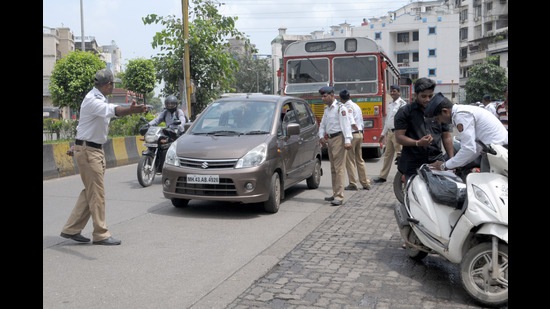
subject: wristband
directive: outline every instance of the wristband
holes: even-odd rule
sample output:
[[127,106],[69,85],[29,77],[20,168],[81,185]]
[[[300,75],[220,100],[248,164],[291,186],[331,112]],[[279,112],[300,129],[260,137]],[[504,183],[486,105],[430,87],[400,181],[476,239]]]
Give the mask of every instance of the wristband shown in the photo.
[[440,170],[443,171],[447,170],[445,163],[445,162],[440,165]]
[[415,143],[416,147],[420,146],[418,144],[418,140],[416,140]]

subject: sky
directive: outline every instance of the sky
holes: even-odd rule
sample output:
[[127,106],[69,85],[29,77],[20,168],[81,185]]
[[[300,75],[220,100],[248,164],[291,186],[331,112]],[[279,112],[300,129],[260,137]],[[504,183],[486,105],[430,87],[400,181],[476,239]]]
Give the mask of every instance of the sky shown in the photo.
[[[297,35],[310,34],[314,31],[320,30],[329,31],[331,26],[347,23],[353,26],[360,26],[364,18],[380,17],[413,1],[410,0],[399,1],[393,0],[278,0],[214,0],[221,4],[218,9],[220,15],[238,17],[236,29],[246,34],[261,54],[271,54],[271,41],[278,36],[278,28],[285,27],[287,34]],[[98,45],[111,45],[113,41],[120,48],[124,65],[130,60],[138,58],[148,59],[157,53],[151,46],[153,35],[163,29],[162,25],[144,25],[141,19],[150,14],[162,16],[175,15],[180,19],[182,15],[182,0],[43,0],[43,26],[52,28],[61,27],[69,27],[75,36],[82,36],[82,29],[85,36],[94,36]],[[190,0],[189,4],[192,8],[193,4]],[[83,19],[83,29],[80,23]]]

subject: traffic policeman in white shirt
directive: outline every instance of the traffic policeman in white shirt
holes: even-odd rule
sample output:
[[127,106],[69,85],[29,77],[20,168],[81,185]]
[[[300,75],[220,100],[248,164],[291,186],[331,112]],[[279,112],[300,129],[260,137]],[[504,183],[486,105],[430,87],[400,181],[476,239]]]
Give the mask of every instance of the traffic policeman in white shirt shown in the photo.
[[322,100],[325,105],[323,116],[319,126],[319,134],[320,142],[322,146],[326,145],[331,168],[331,177],[333,194],[329,197],[325,197],[325,201],[330,201],[333,206],[337,206],[342,205],[344,198],[345,167],[346,153],[352,146],[351,142],[353,138],[352,133],[350,120],[348,115],[348,111],[344,104],[338,101],[334,97],[334,88],[329,86],[324,86],[318,91],[322,96]]
[[[452,123],[456,128],[458,132],[457,138],[459,139],[461,144],[460,148],[453,157],[445,162],[439,161],[429,164],[433,168],[443,170],[454,169],[466,165],[480,156],[482,151],[481,146],[477,145],[476,139],[486,144],[503,145],[507,147],[508,141],[508,132],[503,125],[490,111],[476,106],[466,105],[455,105],[440,92],[433,97],[425,110],[425,117],[434,118],[441,123]],[[486,156],[482,156],[481,164],[480,168],[481,172],[488,172],[489,168]]]
[[105,185],[104,178],[106,166],[106,162],[103,144],[107,142],[110,120],[114,117],[121,117],[127,115],[146,112],[146,106],[142,104],[138,106],[134,100],[130,106],[124,107],[109,103],[107,97],[112,94],[114,86],[114,77],[111,71],[107,69],[97,71],[94,80],[94,86],[85,96],[80,107],[79,120],[74,148],[70,149],[67,154],[74,157],[84,186],[79,195],[75,205],[59,236],[79,242],[89,242],[90,239],[80,234],[91,217],[93,225],[92,237],[95,245],[121,245],[121,240],[112,237],[107,225],[105,215]]
[[393,99],[393,102],[388,103],[387,112],[383,129],[379,140],[385,144],[384,159],[382,168],[378,177],[372,180],[376,183],[381,183],[386,181],[388,177],[393,159],[396,154],[398,159],[401,154],[402,144],[397,143],[394,132],[394,118],[399,108],[407,104],[401,97],[400,90],[398,85],[390,85],[390,95]]
[[343,189],[348,190],[358,190],[358,184],[359,182],[364,189],[369,190],[371,187],[370,180],[367,176],[365,163],[362,154],[362,149],[361,145],[363,140],[363,117],[361,109],[357,104],[350,99],[350,92],[346,89],[342,89],[339,94],[341,101],[346,107],[348,110],[348,115],[350,118],[353,139],[352,140],[352,147],[346,154],[346,163],[345,163],[349,184]]

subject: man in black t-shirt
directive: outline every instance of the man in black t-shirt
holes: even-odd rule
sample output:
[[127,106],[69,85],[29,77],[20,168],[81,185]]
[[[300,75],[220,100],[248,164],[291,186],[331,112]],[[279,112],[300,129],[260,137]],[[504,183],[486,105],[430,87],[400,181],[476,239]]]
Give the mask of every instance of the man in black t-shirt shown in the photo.
[[451,128],[448,124],[441,124],[433,119],[424,118],[424,109],[430,101],[433,96],[436,85],[434,81],[428,78],[420,78],[414,83],[415,99],[412,103],[401,107],[395,116],[394,122],[396,142],[403,146],[398,164],[398,170],[404,175],[407,181],[413,175],[417,173],[417,169],[424,163],[431,163],[437,160],[443,160],[442,143],[449,158],[455,155],[452,141]]

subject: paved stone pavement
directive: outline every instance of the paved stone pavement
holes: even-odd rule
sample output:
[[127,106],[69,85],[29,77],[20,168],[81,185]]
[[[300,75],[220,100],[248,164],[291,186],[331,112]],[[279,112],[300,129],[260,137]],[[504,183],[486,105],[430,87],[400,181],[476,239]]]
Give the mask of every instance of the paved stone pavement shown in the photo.
[[[429,255],[420,262],[414,262],[401,247],[402,241],[394,218],[393,207],[398,202],[393,193],[391,177],[386,183],[374,184],[371,190],[361,190],[356,192],[346,191],[347,201],[337,210],[281,260],[281,262],[246,290],[235,300],[226,307],[230,309],[253,308],[329,308],[365,308],[388,309],[436,308],[440,309],[473,308],[485,308],[476,304],[466,293],[461,286],[458,266],[450,263],[436,255]],[[329,202],[320,201],[331,207]]]

